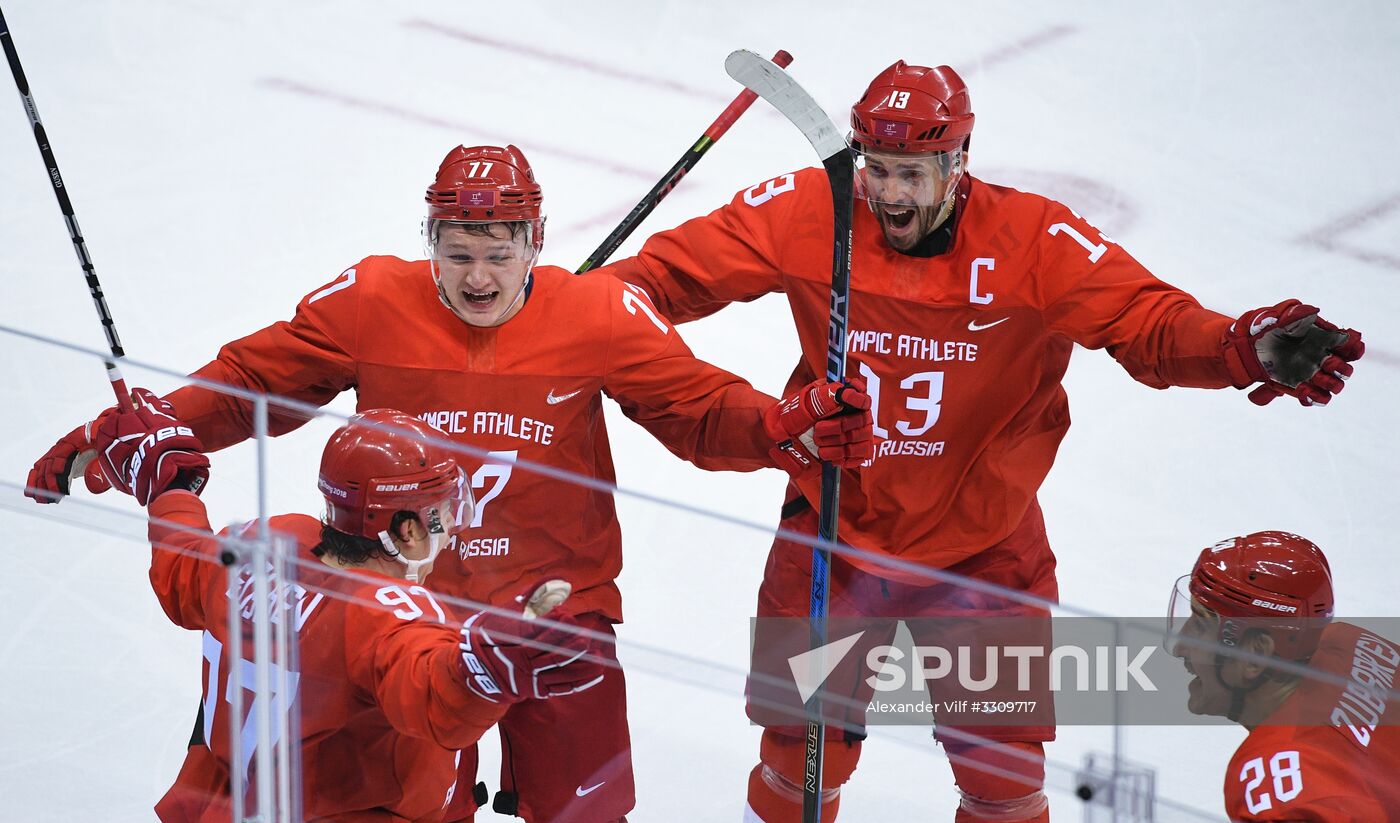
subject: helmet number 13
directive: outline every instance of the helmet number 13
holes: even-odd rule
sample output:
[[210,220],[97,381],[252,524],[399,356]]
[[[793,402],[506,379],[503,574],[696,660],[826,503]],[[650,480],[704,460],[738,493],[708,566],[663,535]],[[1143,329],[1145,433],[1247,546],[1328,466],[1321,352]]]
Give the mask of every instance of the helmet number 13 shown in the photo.
[[890,108],[903,109],[907,107],[910,95],[909,91],[892,91],[885,102]]

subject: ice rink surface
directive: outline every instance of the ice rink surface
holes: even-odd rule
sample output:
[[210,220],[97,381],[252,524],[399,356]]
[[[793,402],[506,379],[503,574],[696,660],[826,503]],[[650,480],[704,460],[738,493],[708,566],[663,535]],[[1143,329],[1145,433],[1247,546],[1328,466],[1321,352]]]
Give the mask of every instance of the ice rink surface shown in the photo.
[[[1071,205],[1159,275],[1228,315],[1294,296],[1321,306],[1325,318],[1364,330],[1369,350],[1348,390],[1328,409],[1303,409],[1288,399],[1257,409],[1238,391],[1153,390],[1133,382],[1104,352],[1077,352],[1066,382],[1075,422],[1042,495],[1064,602],[1106,613],[1156,616],[1202,545],[1271,527],[1306,534],[1331,554],[1341,615],[1395,615],[1400,341],[1400,158],[1391,146],[1400,128],[1400,6],[1390,3],[959,4],[635,3],[208,2],[6,0],[3,7],[129,355],[183,372],[207,362],[222,343],[289,315],[298,299],[370,253],[419,257],[423,190],[446,151],[457,144],[514,142],[526,150],[545,189],[549,228],[543,261],[574,268],[737,92],[721,65],[732,48],[793,52],[792,72],[839,122],[870,77],[896,59],[956,66],[970,85],[977,121],[970,170],[987,181],[1039,191]],[[10,558],[0,591],[0,821],[145,820],[179,767],[199,692],[199,639],[167,624],[147,586],[142,521],[67,504],[39,509],[7,487],[0,510]],[[759,736],[741,713],[748,626],[769,536],[624,498],[626,624],[621,627],[638,781],[637,821],[737,821]],[[104,343],[17,97],[0,88],[0,323],[98,349]],[[0,479],[14,483],[57,437],[112,401],[96,361],[0,334]],[[948,766],[925,730],[875,730],[843,802],[842,821],[951,819],[955,799]],[[630,241],[721,205],[737,190],[813,161],[802,136],[760,101]],[[776,522],[782,476],[707,474],[680,463],[618,414],[611,426],[620,484],[769,526]],[[797,353],[785,302],[772,296],[682,328],[696,353],[778,393]],[[1160,795],[1218,817],[1223,769],[1242,730],[1125,728],[1125,755],[1157,768]],[[320,422],[272,443],[274,510],[319,512],[313,468],[330,424]],[[208,501],[216,524],[255,512],[252,443],[216,455]],[[1055,820],[1081,815],[1064,765],[1111,745],[1110,729],[1066,728],[1048,749]],[[177,379],[128,369],[130,382],[168,391]],[[495,742],[487,739],[481,775],[494,786]],[[96,501],[134,515],[133,502],[110,495]],[[682,666],[666,650],[716,664]]]

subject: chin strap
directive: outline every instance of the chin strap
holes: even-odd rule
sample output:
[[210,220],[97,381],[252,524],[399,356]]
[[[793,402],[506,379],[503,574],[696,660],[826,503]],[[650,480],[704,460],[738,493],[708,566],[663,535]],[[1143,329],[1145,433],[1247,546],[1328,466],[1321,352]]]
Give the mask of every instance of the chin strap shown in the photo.
[[1238,723],[1244,708],[1244,704],[1249,694],[1259,688],[1269,679],[1267,674],[1260,676],[1254,684],[1242,688],[1232,686],[1224,681],[1221,671],[1225,661],[1225,656],[1217,654],[1214,661],[1215,676],[1218,682],[1225,688],[1231,692],[1231,704],[1225,716],[1230,720]]
[[429,552],[426,558],[415,560],[405,558],[386,529],[378,533],[378,537],[387,555],[395,559],[406,566],[405,578],[408,582],[421,583],[426,574],[420,572],[424,567],[432,564],[443,547],[445,535],[437,532],[429,532]]
[[929,232],[938,230],[951,215],[958,198],[959,189],[965,172],[960,164],[956,175],[949,185],[947,193]]
[[[500,324],[503,318],[525,300],[532,287],[533,281],[533,269],[538,256],[538,251],[531,258],[529,271],[524,279],[516,297],[486,326],[493,327]],[[449,301],[436,269],[435,261],[430,260],[432,274],[440,301],[447,309],[464,322],[468,322]]]

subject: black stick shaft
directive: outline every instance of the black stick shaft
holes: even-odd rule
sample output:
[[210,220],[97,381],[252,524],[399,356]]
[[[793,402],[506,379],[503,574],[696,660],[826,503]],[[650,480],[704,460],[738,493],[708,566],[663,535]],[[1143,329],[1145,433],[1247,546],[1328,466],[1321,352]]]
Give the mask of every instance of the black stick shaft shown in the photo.
[[45,129],[42,123],[2,10],[0,10],[0,42],[13,76],[56,197],[113,357],[104,363],[120,407],[125,411],[131,411],[131,401],[123,379],[115,360],[124,356],[124,352],[78,223]]
[[[745,89],[729,105],[692,146],[666,173],[575,272],[582,274],[603,264],[710,149],[751,105],[758,98],[754,92]],[[776,65],[785,67],[791,63],[793,58],[788,52],[781,50],[771,59]]]
[[[852,236],[854,166],[848,151],[823,159],[832,189],[834,216],[832,279],[830,294],[826,378],[832,382],[843,382],[845,374]],[[827,645],[828,605],[831,551],[826,547],[836,542],[839,519],[840,471],[833,463],[822,461],[818,535],[822,543],[813,548],[811,585],[809,601],[809,632],[811,648],[817,649]],[[819,688],[806,705],[807,720],[803,796],[803,823],[821,823],[825,729],[821,692]]]

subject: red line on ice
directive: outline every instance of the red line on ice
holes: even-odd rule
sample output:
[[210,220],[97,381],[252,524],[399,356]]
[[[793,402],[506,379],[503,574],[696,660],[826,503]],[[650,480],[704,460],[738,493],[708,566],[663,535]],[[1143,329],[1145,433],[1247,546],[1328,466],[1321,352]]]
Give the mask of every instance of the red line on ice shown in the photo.
[[629,200],[612,207],[601,211],[577,223],[571,224],[566,228],[568,232],[580,232],[587,231],[607,225],[610,229],[616,226],[636,206],[636,200]]
[[522,143],[531,149],[553,154],[569,160],[654,183],[656,172],[620,164],[559,146],[545,143],[533,137],[525,139],[484,130],[479,125],[454,121],[387,103],[356,97],[332,90],[320,88],[284,78],[264,78],[259,83],[265,87],[337,103],[348,107],[390,115],[427,125],[479,136],[489,142],[499,144]]
[[490,48],[520,55],[550,63],[607,77],[661,89],[724,104],[730,102],[732,96],[693,87],[645,73],[632,71],[522,44],[495,39],[471,32],[420,19],[414,19],[403,22],[405,27],[424,31]]
[[1072,25],[1060,24],[1035,32],[1013,43],[998,48],[971,61],[973,65],[979,64],[984,69],[1008,60],[1077,32],[1078,28]]
[[1343,242],[1343,235],[1358,228],[1388,215],[1400,207],[1400,194],[1395,194],[1374,204],[1341,216],[1317,228],[1305,233],[1298,238],[1299,242],[1326,251],[1346,256],[1362,262],[1374,264],[1400,270],[1400,256],[1352,246]]
[[1324,244],[1330,242],[1331,236],[1352,230],[1385,215],[1400,206],[1400,194],[1396,194],[1380,202],[1338,218],[1304,235],[1301,239],[1305,242]]

